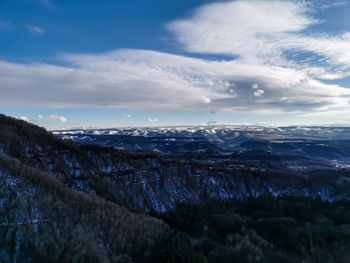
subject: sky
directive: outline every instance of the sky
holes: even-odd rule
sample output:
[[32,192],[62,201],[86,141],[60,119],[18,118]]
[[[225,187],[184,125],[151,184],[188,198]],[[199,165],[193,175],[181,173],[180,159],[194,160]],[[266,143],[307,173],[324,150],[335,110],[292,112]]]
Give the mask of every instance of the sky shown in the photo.
[[194,0],[139,0],[129,1],[102,0],[0,0],[0,112],[26,120],[48,128],[200,125],[328,125],[350,125],[350,8],[350,1],[330,0],[248,0],[226,1]]

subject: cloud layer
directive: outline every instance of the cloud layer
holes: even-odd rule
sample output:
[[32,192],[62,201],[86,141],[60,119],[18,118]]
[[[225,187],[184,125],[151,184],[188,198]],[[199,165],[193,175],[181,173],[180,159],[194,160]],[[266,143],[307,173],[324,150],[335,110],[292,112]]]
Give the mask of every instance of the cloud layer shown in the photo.
[[2,96],[0,98],[0,104],[6,106],[77,107],[108,107],[136,109],[183,111],[189,110],[196,111],[200,110],[238,112],[243,111],[263,113],[311,110],[333,106],[347,106],[350,90],[336,85],[325,84],[308,76],[305,72],[290,68],[256,64],[246,64],[238,60],[219,62],[173,55],[151,51],[137,50],[120,50],[102,55],[71,55],[64,58],[66,63],[70,63],[71,67],[56,66],[45,64],[32,64],[26,65],[4,62],[0,62],[0,75]]
[[[129,109],[180,111],[211,111],[266,113],[327,111],[347,107],[349,103],[350,90],[335,84],[325,84],[321,79],[338,79],[349,75],[350,59],[350,33],[343,33],[339,35],[315,34],[307,34],[307,28],[321,22],[312,17],[312,8],[303,1],[234,1],[206,5],[195,10],[190,17],[170,23],[168,27],[175,35],[187,52],[204,54],[227,55],[233,59],[221,60],[209,60],[145,50],[118,50],[102,54],[70,54],[58,57],[65,66],[46,64],[23,64],[0,61],[0,104],[4,106],[67,107],[105,107]],[[303,59],[296,59],[296,55],[302,55]]]

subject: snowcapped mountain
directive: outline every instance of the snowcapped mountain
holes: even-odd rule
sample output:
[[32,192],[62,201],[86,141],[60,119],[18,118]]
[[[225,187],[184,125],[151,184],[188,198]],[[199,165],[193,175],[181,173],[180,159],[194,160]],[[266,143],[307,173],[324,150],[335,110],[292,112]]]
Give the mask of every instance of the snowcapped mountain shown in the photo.
[[[206,126],[204,127],[175,127],[153,128],[131,128],[109,129],[79,129],[52,131],[57,136],[64,139],[71,139],[79,143],[114,147],[118,149],[135,152],[152,152],[162,155],[175,155],[179,158],[186,156],[208,161],[222,159],[236,157],[241,160],[249,151],[259,151],[259,155],[254,163],[264,161],[261,151],[265,152],[266,161],[270,160],[272,155],[282,158],[284,162],[278,164],[277,167],[292,167],[303,170],[310,168],[321,168],[325,166],[337,168],[348,168],[350,153],[350,127],[344,127],[269,127],[247,126]],[[252,161],[252,152],[250,153],[248,158]],[[298,159],[298,165],[295,164],[294,158]]]

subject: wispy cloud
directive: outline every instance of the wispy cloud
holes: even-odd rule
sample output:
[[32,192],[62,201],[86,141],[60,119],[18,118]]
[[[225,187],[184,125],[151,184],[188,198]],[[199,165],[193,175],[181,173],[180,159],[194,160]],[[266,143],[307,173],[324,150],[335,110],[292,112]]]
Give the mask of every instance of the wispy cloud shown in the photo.
[[[350,60],[350,32],[335,35],[324,33],[305,33],[306,29],[315,24],[325,23],[312,17],[314,5],[307,1],[270,1],[237,1],[209,4],[198,8],[190,18],[175,21],[169,24],[168,28],[175,34],[177,39],[187,51],[195,53],[214,54],[222,54],[236,56],[249,63],[274,65],[286,67],[292,67],[314,73],[315,77],[327,79],[341,78],[349,74]],[[317,7],[327,7],[344,4],[338,1],[321,1]],[[292,58],[291,54],[301,54],[306,58],[300,63]],[[309,68],[318,63],[323,63],[322,70],[312,72]],[[304,63],[309,59],[310,63]]]
[[324,9],[328,9],[330,8],[342,6],[349,5],[349,2],[347,1],[335,0],[337,1],[331,0],[319,0],[316,6],[318,8]]
[[120,122],[124,122],[124,120],[132,117],[132,115],[130,114],[119,114],[119,120]]
[[304,30],[318,21],[308,16],[307,17],[308,7],[305,2],[279,1],[233,1],[229,2],[222,2],[205,5],[197,9],[192,16],[186,19],[174,21],[168,25],[168,29],[175,33],[178,41],[182,44],[187,51],[195,53],[212,54],[223,54],[237,56],[246,60],[255,61],[279,58],[281,54],[280,48],[276,48],[275,41],[280,41],[286,35]]
[[159,122],[159,120],[157,119],[152,118],[148,118],[147,121],[152,123]]
[[39,0],[39,2],[47,6],[51,6],[54,4],[49,0]]
[[121,119],[130,118],[133,116],[130,114],[120,114],[119,117]]
[[53,9],[57,7],[54,3],[54,1],[50,0],[30,0],[34,3],[41,6],[46,8],[49,9]]
[[26,25],[27,28],[32,34],[37,35],[43,35],[45,32],[46,31],[42,28],[36,26],[30,25]]
[[67,118],[63,116],[51,115],[48,117],[53,120],[57,120],[63,123],[67,122]]

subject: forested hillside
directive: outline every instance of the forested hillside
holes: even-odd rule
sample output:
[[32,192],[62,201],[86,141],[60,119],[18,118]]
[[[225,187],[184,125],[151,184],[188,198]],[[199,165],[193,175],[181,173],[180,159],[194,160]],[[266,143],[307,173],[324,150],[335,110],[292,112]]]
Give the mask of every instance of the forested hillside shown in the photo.
[[315,172],[309,176],[304,176],[261,168],[247,164],[217,163],[211,164],[188,160],[177,160],[153,154],[129,153],[112,148],[93,145],[80,145],[72,141],[59,139],[44,129],[20,120],[0,115],[0,262],[65,262],[163,262],[182,263],[235,262],[348,262],[349,232],[350,221],[349,212],[349,187],[344,183],[339,183],[339,179],[346,180],[347,172]]
[[43,129],[26,122],[2,116],[0,120],[0,146],[3,152],[29,166],[34,167],[54,175],[67,186],[78,191],[98,196],[104,199],[138,211],[148,211],[152,209],[159,211],[165,211],[176,206],[178,202],[204,203],[213,198],[222,199],[256,197],[263,195],[277,196],[284,195],[296,195],[316,197],[329,200],[334,200],[350,197],[349,187],[341,182],[350,178],[350,173],[339,173],[331,170],[324,174],[313,174],[301,176],[281,171],[269,170],[241,162],[205,163],[196,161],[168,158],[154,154],[137,153],[130,153],[109,147],[101,147],[94,145],[80,145],[69,140],[62,140],[57,138]]

